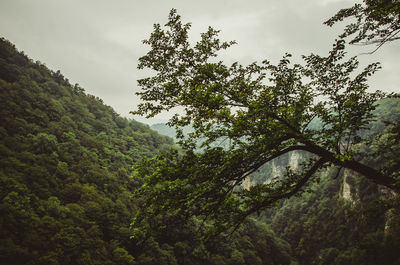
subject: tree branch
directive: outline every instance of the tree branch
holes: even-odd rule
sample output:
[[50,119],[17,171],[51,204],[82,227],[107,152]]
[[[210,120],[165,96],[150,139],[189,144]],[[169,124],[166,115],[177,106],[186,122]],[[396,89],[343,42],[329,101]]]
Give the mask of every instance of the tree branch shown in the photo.
[[327,161],[339,166],[352,170],[363,175],[377,184],[383,185],[390,188],[395,182],[395,180],[383,174],[377,170],[352,159],[346,159],[342,160],[336,154],[317,145],[309,141],[302,141],[305,145],[303,149],[319,156]]
[[289,192],[279,194],[270,196],[265,199],[261,204],[257,205],[246,211],[245,216],[246,217],[251,214],[255,212],[259,211],[277,201],[286,198],[288,198],[294,195],[301,190],[301,189],[307,182],[317,171],[320,167],[322,167],[324,163],[329,162],[324,158],[320,158],[306,173],[294,186]]

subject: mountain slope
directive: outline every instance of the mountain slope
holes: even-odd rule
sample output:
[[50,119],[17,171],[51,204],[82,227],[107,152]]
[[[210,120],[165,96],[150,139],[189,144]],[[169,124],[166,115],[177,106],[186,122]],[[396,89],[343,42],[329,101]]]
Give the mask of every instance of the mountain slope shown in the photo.
[[132,198],[130,191],[139,186],[131,178],[131,165],[140,158],[152,156],[159,150],[172,144],[172,139],[158,134],[145,125],[122,118],[98,98],[87,94],[77,85],[73,86],[58,72],[50,71],[45,65],[31,60],[22,53],[17,52],[12,44],[2,38],[0,42],[0,180],[0,264],[131,264],[133,260],[127,249],[131,247],[129,227],[136,205]]
[[25,264],[165,264],[289,264],[293,261],[289,245],[275,236],[266,226],[251,220],[232,235],[221,235],[206,244],[202,242],[197,219],[182,225],[178,222],[171,222],[167,217],[154,214],[154,223],[159,223],[160,232],[149,236],[143,243],[130,238],[130,223],[141,203],[132,193],[143,183],[142,179],[134,174],[132,167],[136,161],[153,156],[156,152],[170,147],[173,143],[172,139],[158,134],[145,125],[122,118],[95,96],[85,94],[80,85],[71,85],[61,73],[49,70],[44,64],[32,61],[5,39],[0,39],[0,264],[16,265]]

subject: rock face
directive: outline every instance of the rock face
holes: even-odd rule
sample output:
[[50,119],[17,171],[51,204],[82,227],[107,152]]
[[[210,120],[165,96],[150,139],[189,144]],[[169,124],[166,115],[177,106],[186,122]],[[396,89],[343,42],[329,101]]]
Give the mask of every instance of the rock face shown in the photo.
[[249,190],[252,185],[253,185],[255,184],[251,182],[251,179],[249,175],[242,183],[242,187],[247,190]]
[[[347,169],[344,169],[343,178],[343,183],[341,195],[344,200],[349,201],[355,202],[355,200],[359,200],[359,188],[357,184],[355,184],[355,179],[363,178],[362,177],[362,176],[355,172]],[[389,199],[393,198],[397,196],[397,193],[387,187],[381,185],[377,185],[377,190],[379,198],[384,199]]]
[[302,156],[300,152],[298,151],[294,151],[290,153],[289,164],[290,168],[294,170],[296,170],[298,168],[301,161]]
[[347,201],[352,202],[353,202],[353,200],[351,192],[351,187],[349,183],[349,179],[352,178],[351,172],[349,170],[345,169],[343,175],[343,181],[342,194],[342,198]]
[[266,184],[271,183],[274,178],[282,177],[285,173],[287,165],[292,170],[298,169],[303,156],[301,152],[297,151],[293,151],[281,157],[277,158],[272,161],[265,164],[261,167],[258,172],[249,176],[243,181],[242,186],[243,188],[248,190],[252,186],[259,184]]
[[293,151],[289,153],[288,152],[287,156],[280,157],[276,159],[271,162],[271,168],[272,168],[271,172],[271,176],[267,181],[268,184],[271,180],[271,178],[277,177],[281,177],[285,172],[288,165],[291,170],[297,170],[299,167],[300,163],[302,159],[302,155],[301,152],[297,151]]
[[[350,206],[354,207],[360,203],[362,203],[359,192],[359,187],[354,182],[354,178],[360,178],[363,177],[354,172],[350,170],[345,169],[343,175],[342,197],[345,201],[350,203]],[[377,185],[377,190],[379,198],[384,200],[389,199],[395,198],[398,194],[392,190],[387,187],[381,185]],[[384,235],[387,236],[391,233],[391,221],[392,223],[394,208],[388,209],[385,213]]]

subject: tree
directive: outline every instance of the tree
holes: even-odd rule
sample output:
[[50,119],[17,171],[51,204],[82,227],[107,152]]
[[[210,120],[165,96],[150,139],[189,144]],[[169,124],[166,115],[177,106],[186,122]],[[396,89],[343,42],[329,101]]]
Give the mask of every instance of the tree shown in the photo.
[[[146,182],[137,193],[144,198],[144,204],[133,224],[157,227],[159,223],[143,222],[148,217],[152,218],[161,212],[166,223],[187,219],[194,215],[213,222],[209,229],[218,231],[228,226],[242,222],[246,216],[272,206],[279,200],[293,196],[306,189],[309,183],[318,179],[318,171],[329,166],[354,170],[378,184],[393,187],[398,176],[361,163],[359,154],[351,147],[362,142],[359,132],[365,129],[374,118],[375,101],[385,96],[381,91],[367,92],[366,78],[379,69],[379,64],[373,63],[357,73],[358,62],[356,57],[346,58],[345,40],[338,40],[326,57],[313,54],[304,57],[304,65],[290,63],[290,54],[286,54],[276,66],[266,60],[245,66],[235,63],[229,66],[215,59],[219,51],[230,47],[236,42],[221,42],[218,38],[218,32],[211,27],[201,35],[201,40],[192,47],[187,39],[191,24],[183,24],[176,10],[172,10],[164,30],[158,23],[154,27],[154,31],[144,43],[150,45],[151,49],[147,54],[139,59],[139,69],[149,68],[155,71],[155,75],[137,81],[144,91],[137,93],[144,101],[134,113],[151,117],[179,106],[184,114],[176,114],[168,123],[176,127],[184,153],[174,150],[162,153],[154,158],[142,163],[136,167],[137,175],[145,177]],[[292,151],[308,153],[300,169],[296,171],[288,168],[285,176],[271,176],[271,183],[254,185],[247,190],[240,188],[241,183],[264,164]],[[195,130],[185,138],[181,128],[190,124]],[[197,145],[201,141],[200,152]]]
[[345,28],[343,34],[339,35],[342,39],[350,36],[356,34],[354,38],[349,42],[352,44],[356,44],[367,45],[376,44],[377,48],[370,53],[372,53],[379,49],[384,43],[400,39],[399,32],[400,34],[400,2],[396,0],[364,0],[362,4],[356,3],[353,7],[342,9],[334,16],[325,22],[325,25],[332,26],[338,22],[348,18],[355,18],[355,22],[348,24]]

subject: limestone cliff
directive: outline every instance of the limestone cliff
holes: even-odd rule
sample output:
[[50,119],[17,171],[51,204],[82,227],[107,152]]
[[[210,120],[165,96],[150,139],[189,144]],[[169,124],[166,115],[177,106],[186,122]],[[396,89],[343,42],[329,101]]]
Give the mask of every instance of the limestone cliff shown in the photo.
[[248,177],[243,181],[242,186],[243,188],[248,189],[252,186],[258,184],[267,184],[271,182],[275,178],[279,178],[285,175],[287,165],[292,170],[297,170],[299,167],[301,162],[304,155],[301,151],[294,151],[273,160],[263,165],[259,170]]

